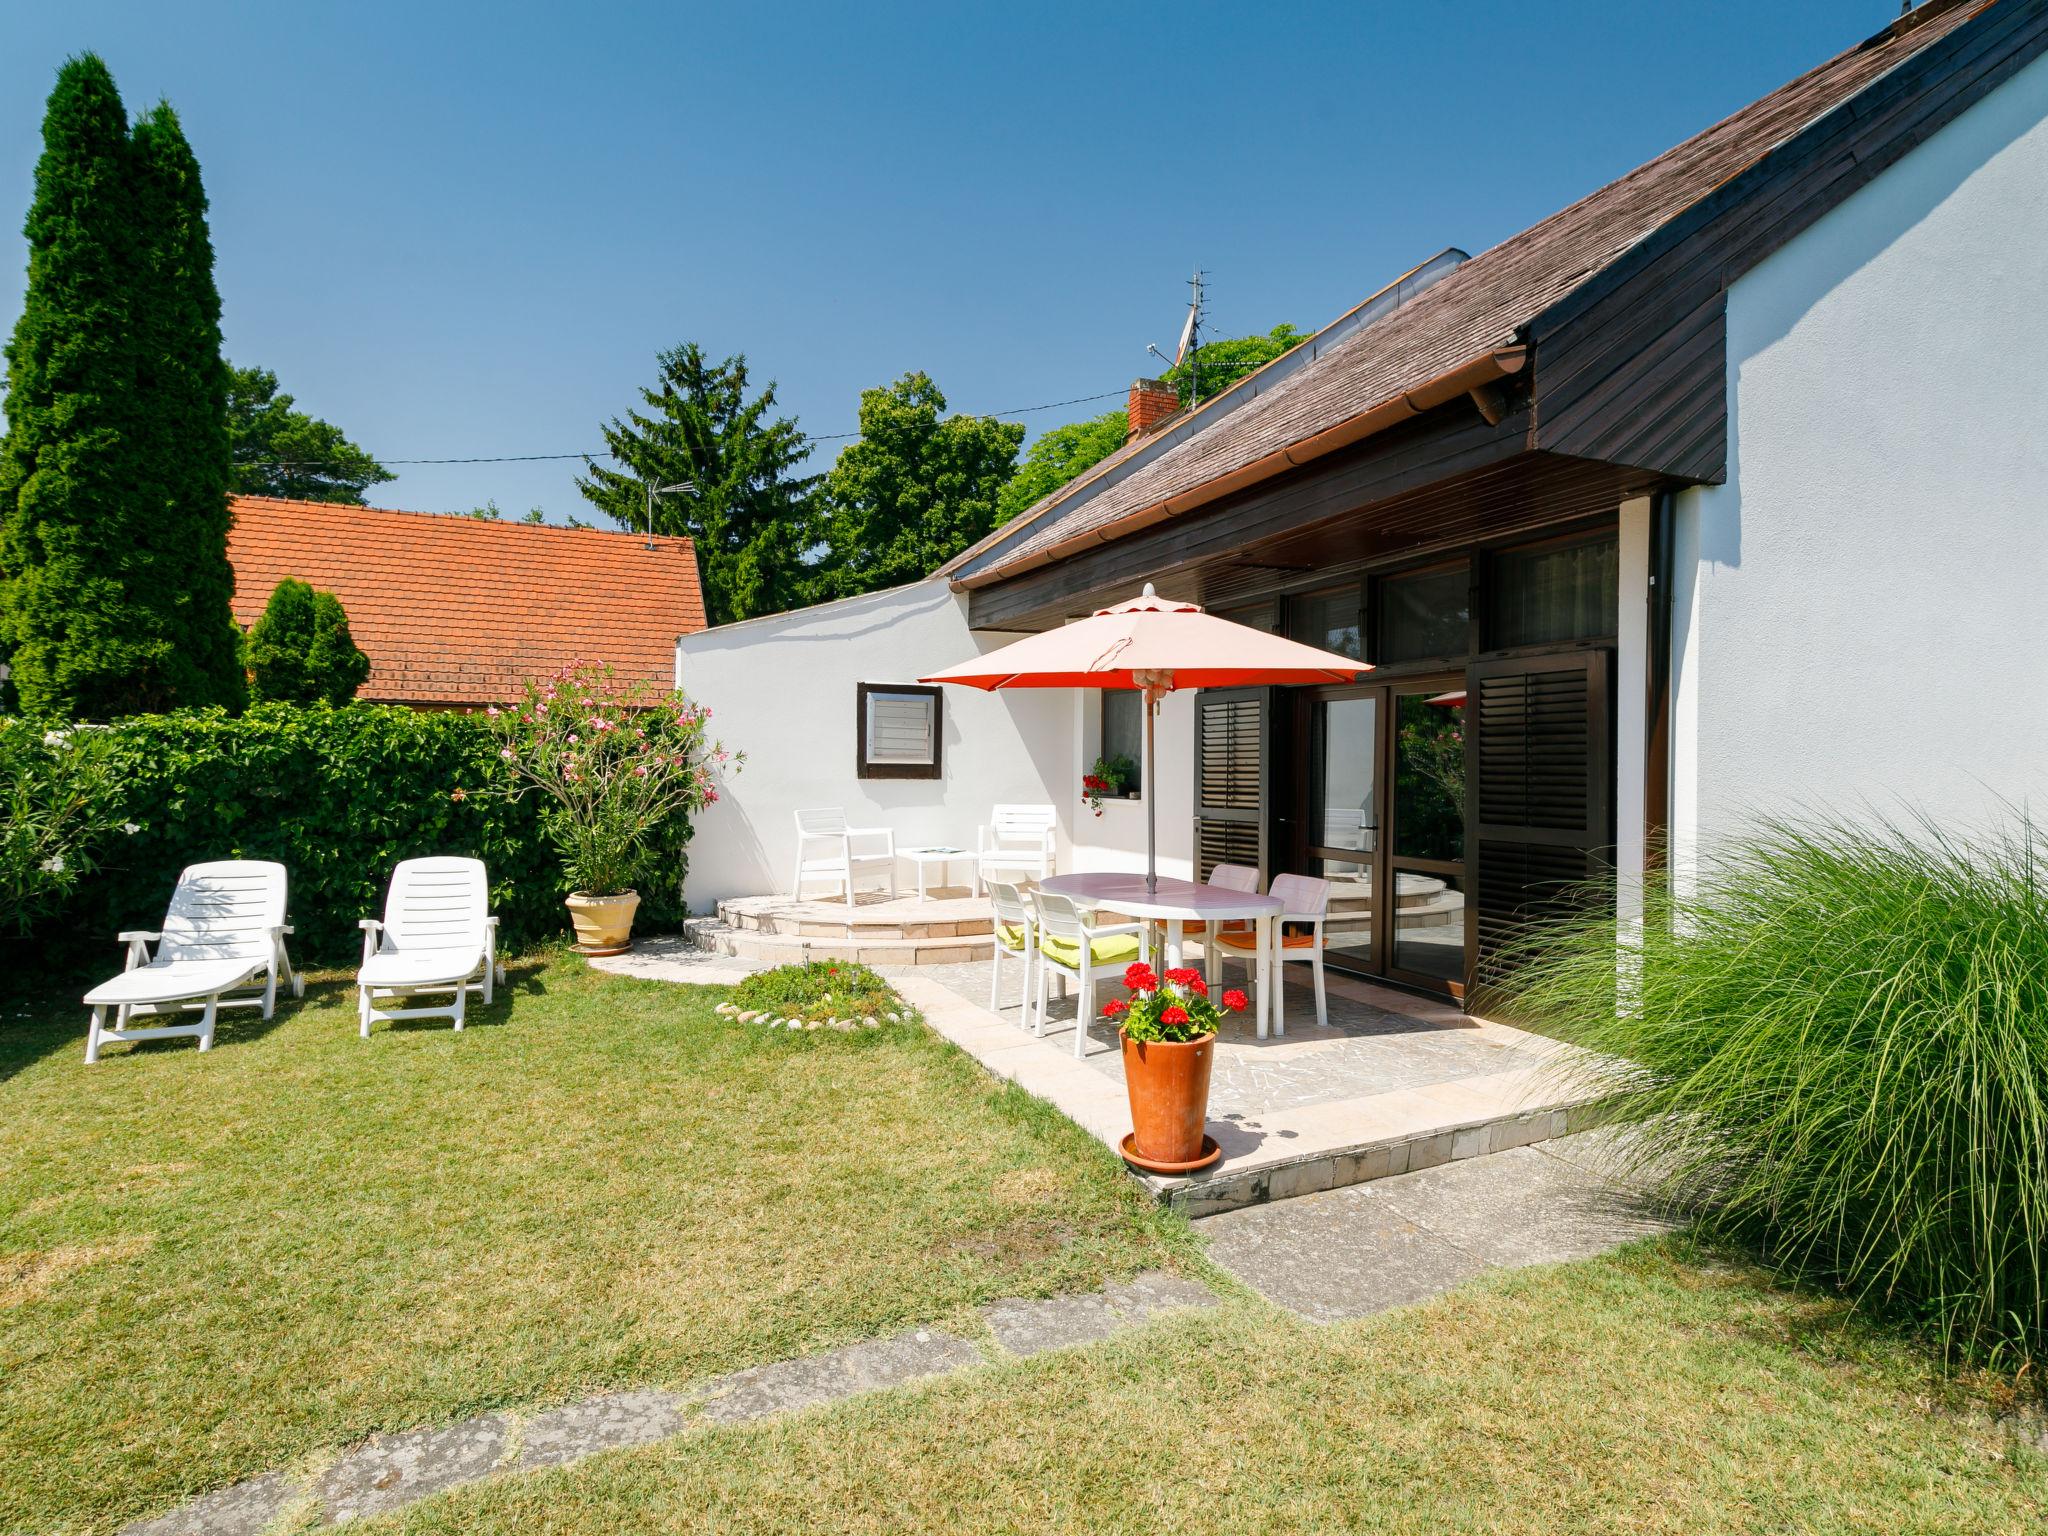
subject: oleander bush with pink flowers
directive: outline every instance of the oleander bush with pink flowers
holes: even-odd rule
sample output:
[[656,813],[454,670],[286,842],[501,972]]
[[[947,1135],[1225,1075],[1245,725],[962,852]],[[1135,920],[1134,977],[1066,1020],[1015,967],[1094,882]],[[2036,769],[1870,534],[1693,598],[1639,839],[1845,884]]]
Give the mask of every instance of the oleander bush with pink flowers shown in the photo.
[[718,777],[740,763],[707,734],[708,708],[643,680],[622,681],[609,666],[579,665],[528,683],[524,697],[510,708],[486,710],[487,725],[500,744],[498,755],[515,781],[508,793],[516,800],[538,791],[542,828],[559,853],[570,890],[589,896],[614,896],[663,877],[668,828],[718,799]]

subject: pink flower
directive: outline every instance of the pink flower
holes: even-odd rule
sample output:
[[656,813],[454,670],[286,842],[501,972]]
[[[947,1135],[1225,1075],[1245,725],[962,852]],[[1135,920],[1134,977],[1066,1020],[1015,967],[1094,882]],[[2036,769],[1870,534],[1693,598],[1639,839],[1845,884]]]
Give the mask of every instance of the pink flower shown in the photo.
[[603,717],[598,717],[593,722],[593,729],[600,732],[608,731],[614,728],[613,722]]
[[577,733],[572,732],[567,735],[566,740],[570,744],[577,744],[580,739]]
[[647,774],[647,769],[643,764],[634,768],[634,776],[644,778]]
[[510,761],[515,758],[515,752],[508,747],[501,750],[501,758],[505,760]]
[[487,706],[486,713],[488,717],[494,719],[499,718],[502,712],[496,705]]
[[716,803],[720,798],[715,788],[705,790],[704,796],[704,800],[706,804]]

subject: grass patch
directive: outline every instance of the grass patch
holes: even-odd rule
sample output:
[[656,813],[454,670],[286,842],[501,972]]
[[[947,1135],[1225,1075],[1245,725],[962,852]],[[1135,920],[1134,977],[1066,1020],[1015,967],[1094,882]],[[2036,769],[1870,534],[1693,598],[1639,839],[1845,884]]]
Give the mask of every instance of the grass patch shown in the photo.
[[[1717,1232],[1753,1245],[1793,1272],[1837,1285],[1877,1311],[1926,1327],[1958,1360],[1989,1365],[2039,1384],[2048,1335],[2048,881],[2034,830],[2022,820],[2009,837],[1965,842],[1930,826],[1775,825],[1709,864],[1689,898],[1655,901],[1640,933],[1619,934],[1613,922],[1559,926],[1535,936],[1518,1006],[1571,1040],[1609,1054],[1607,1111],[1639,1126],[1644,1165],[1671,1198]],[[1618,1001],[1616,955],[1626,957]]]
[[753,974],[732,989],[727,1011],[761,1013],[759,1022],[782,1027],[793,1021],[808,1028],[833,1025],[866,1027],[917,1022],[919,1017],[872,968],[853,962],[813,961],[782,966]]
[[1859,1330],[1843,1304],[1774,1288],[1761,1276],[1672,1242],[1642,1245],[1601,1260],[1492,1276],[1427,1305],[1352,1324],[1316,1328],[1242,1298],[1108,1342],[757,1425],[708,1430],[557,1471],[474,1486],[370,1526],[381,1536],[640,1536],[644,1533],[892,1533],[1128,1531],[1425,1533],[1491,1531],[1596,1533],[1905,1532],[1989,1536],[2038,1530],[2048,1513],[2048,1465],[1912,1347]]
[[270,1025],[243,1011],[224,1016],[218,1046],[202,1057],[187,1041],[115,1049],[96,1067],[82,1064],[84,1011],[73,1002],[0,994],[0,1446],[0,1531],[93,1532],[367,1433],[450,1421],[495,1406],[541,1407],[614,1385],[675,1383],[959,1315],[982,1300],[1087,1287],[1150,1265],[1185,1268],[1193,1249],[1185,1227],[1141,1203],[1113,1158],[1078,1129],[920,1030],[796,1033],[735,1029],[713,1011],[723,992],[607,976],[564,954],[515,963],[511,984],[457,1036],[443,1021],[397,1025],[359,1041],[346,983],[322,977]]

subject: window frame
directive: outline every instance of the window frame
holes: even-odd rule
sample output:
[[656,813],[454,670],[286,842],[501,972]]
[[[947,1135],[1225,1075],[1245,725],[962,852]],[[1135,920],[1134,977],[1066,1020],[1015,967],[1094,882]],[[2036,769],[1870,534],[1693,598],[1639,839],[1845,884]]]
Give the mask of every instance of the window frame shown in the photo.
[[[863,780],[936,780],[943,778],[943,697],[940,685],[858,682],[857,690],[856,729],[856,778]],[[923,696],[931,699],[932,721],[932,754],[930,763],[875,762],[869,758],[869,698],[874,694]]]

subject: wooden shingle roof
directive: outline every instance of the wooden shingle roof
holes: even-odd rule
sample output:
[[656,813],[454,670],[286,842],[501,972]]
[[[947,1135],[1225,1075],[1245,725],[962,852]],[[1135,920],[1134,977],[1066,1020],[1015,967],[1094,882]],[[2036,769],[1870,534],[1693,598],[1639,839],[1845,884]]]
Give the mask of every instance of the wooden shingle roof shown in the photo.
[[[960,586],[981,587],[1180,512],[1209,490],[1419,394],[1428,405],[1427,387],[1480,359],[1521,346],[1633,260],[1646,259],[1657,235],[1692,215],[1719,213],[1715,195],[1831,113],[1862,111],[1861,97],[1900,66],[1953,37],[1959,54],[1971,46],[1960,30],[1996,10],[1990,28],[2005,37],[2038,30],[2045,0],[1929,0],[1918,11],[1571,206],[1469,260],[1391,312],[1331,345],[1310,364],[1266,384],[1256,372],[1217,400],[1254,395],[1147,458],[1142,441],[1119,453],[1120,476],[1091,475],[1060,489],[942,569]],[[1861,185],[1852,166],[1839,177],[1844,188]],[[1196,422],[1219,402],[1208,402],[1188,420]],[[1535,352],[1535,377],[1542,378],[1543,354]],[[1853,163],[1854,144],[1839,152]]]
[[610,662],[623,677],[672,683],[675,640],[705,627],[703,598],[691,540],[657,536],[650,550],[643,535],[261,497],[235,497],[228,551],[235,575],[234,616],[245,628],[257,620],[279,581],[293,576],[341,598],[356,642],[371,659],[372,673],[358,695],[367,700],[443,706],[504,702],[517,696],[524,681],[577,661]]

